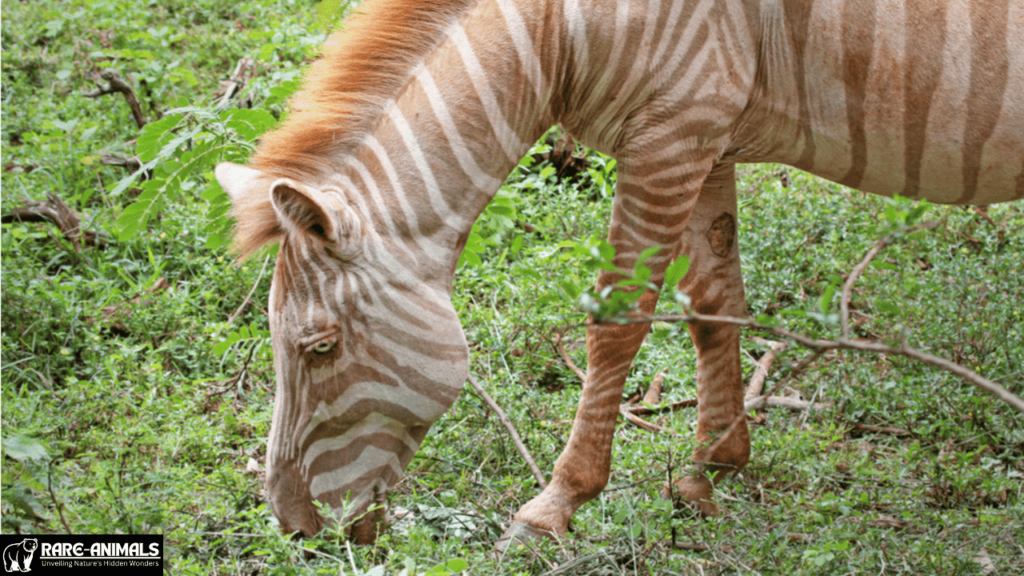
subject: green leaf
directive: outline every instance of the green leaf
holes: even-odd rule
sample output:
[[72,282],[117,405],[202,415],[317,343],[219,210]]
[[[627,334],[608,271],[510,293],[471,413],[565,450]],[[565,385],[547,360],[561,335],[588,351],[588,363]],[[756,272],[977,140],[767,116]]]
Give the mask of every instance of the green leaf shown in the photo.
[[828,314],[836,288],[835,284],[829,284],[824,292],[819,299],[818,304],[819,309],[822,314]]
[[674,260],[666,269],[664,281],[664,286],[670,289],[674,289],[687,273],[690,263],[688,255],[681,255]]
[[44,460],[49,460],[50,458],[44,445],[39,441],[35,439],[18,435],[13,435],[2,441],[4,452],[7,456],[19,461],[23,461],[27,459]]
[[651,257],[657,253],[662,249],[656,246],[652,246],[643,250],[638,257],[636,262],[634,265],[634,270],[637,270],[641,266]]
[[465,571],[468,567],[468,563],[464,560],[460,558],[456,558],[449,560],[446,564],[447,568],[454,572],[458,572]]
[[334,23],[338,18],[340,14],[340,7],[343,0],[322,0],[317,7],[317,13],[316,28],[324,31],[328,31],[333,27]]

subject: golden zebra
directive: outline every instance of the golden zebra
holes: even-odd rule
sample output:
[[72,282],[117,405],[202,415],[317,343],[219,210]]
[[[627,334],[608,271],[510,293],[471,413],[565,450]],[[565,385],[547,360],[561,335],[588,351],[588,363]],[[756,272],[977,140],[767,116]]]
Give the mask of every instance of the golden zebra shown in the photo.
[[[556,122],[583,143],[618,159],[618,177],[609,233],[618,266],[629,270],[644,247],[665,248],[647,262],[658,284],[671,257],[688,253],[693,264],[680,285],[701,313],[739,316],[745,309],[736,232],[735,162],[783,162],[861,190],[954,203],[986,204],[1024,197],[1024,3],[1020,0],[372,0],[330,40],[281,128],[266,136],[248,167],[221,163],[216,177],[233,199],[237,247],[244,257],[270,241],[281,242],[269,305],[277,382],[276,402],[267,453],[267,486],[270,503],[284,530],[313,534],[324,524],[312,500],[338,508],[349,498],[351,520],[381,500],[403,472],[431,424],[452,404],[468,376],[468,346],[449,297],[455,266],[472,224],[532,142]],[[649,326],[638,325],[589,327],[587,379],[568,443],[555,465],[550,485],[516,514],[514,529],[563,536],[573,511],[600,492],[608,480],[612,437],[626,374]],[[695,323],[689,327],[698,352],[699,440],[723,429],[743,410],[738,328]],[[745,426],[709,456],[711,470],[738,470],[749,460],[749,437]],[[694,500],[711,498],[711,482],[703,475],[683,481],[682,492]],[[355,522],[351,537],[372,541],[379,512]],[[641,311],[652,313],[655,296],[641,298]],[[598,286],[616,282],[615,274],[601,272]]]

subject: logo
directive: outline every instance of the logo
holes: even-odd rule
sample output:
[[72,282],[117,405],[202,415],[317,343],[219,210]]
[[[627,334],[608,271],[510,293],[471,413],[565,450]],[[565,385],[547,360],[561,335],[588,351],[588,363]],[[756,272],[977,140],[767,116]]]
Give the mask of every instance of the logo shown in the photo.
[[34,538],[25,538],[19,543],[10,544],[4,549],[3,558],[5,572],[9,573],[16,572],[30,572],[34,554],[38,547],[38,540]]
[[3,568],[0,575],[29,573],[33,576],[66,576],[102,574],[106,576],[161,576],[163,572],[163,535],[87,535],[31,534],[10,535],[0,534],[0,549],[3,553]]

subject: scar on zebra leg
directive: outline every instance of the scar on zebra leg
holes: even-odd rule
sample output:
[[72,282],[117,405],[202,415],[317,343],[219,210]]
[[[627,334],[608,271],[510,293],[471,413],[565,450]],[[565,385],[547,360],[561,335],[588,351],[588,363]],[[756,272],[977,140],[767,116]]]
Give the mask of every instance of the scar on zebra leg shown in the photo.
[[[694,475],[681,478],[666,492],[677,502],[694,504],[703,516],[716,516],[719,510],[712,497],[714,485],[728,475],[743,469],[750,457],[750,439],[745,418],[736,419],[744,414],[742,373],[739,342],[740,330],[738,326],[705,322],[693,322],[687,326],[697,351],[698,405],[697,447],[692,458],[698,469]],[[693,310],[702,314],[742,317],[746,309],[737,238],[735,173],[733,164],[720,164],[714,168],[706,180],[679,246],[679,252],[690,256],[690,269],[677,288],[689,296]]]

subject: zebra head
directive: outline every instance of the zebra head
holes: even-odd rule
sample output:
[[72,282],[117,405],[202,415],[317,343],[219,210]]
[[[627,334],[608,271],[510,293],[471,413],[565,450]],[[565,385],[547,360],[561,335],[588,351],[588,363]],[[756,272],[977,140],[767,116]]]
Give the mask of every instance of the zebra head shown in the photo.
[[[419,267],[370,223],[372,218],[347,201],[340,187],[307,185],[288,178],[275,178],[252,168],[226,163],[217,166],[216,178],[232,198],[238,224],[235,241],[243,254],[276,237],[280,246],[270,294],[269,318],[277,383],[277,390],[266,460],[268,498],[284,532],[314,536],[326,523],[343,522],[356,542],[373,542],[385,494],[399,480],[433,422],[452,405],[468,373],[468,348],[449,295],[450,285],[424,278]],[[333,515],[324,517],[315,502],[329,505]]]

